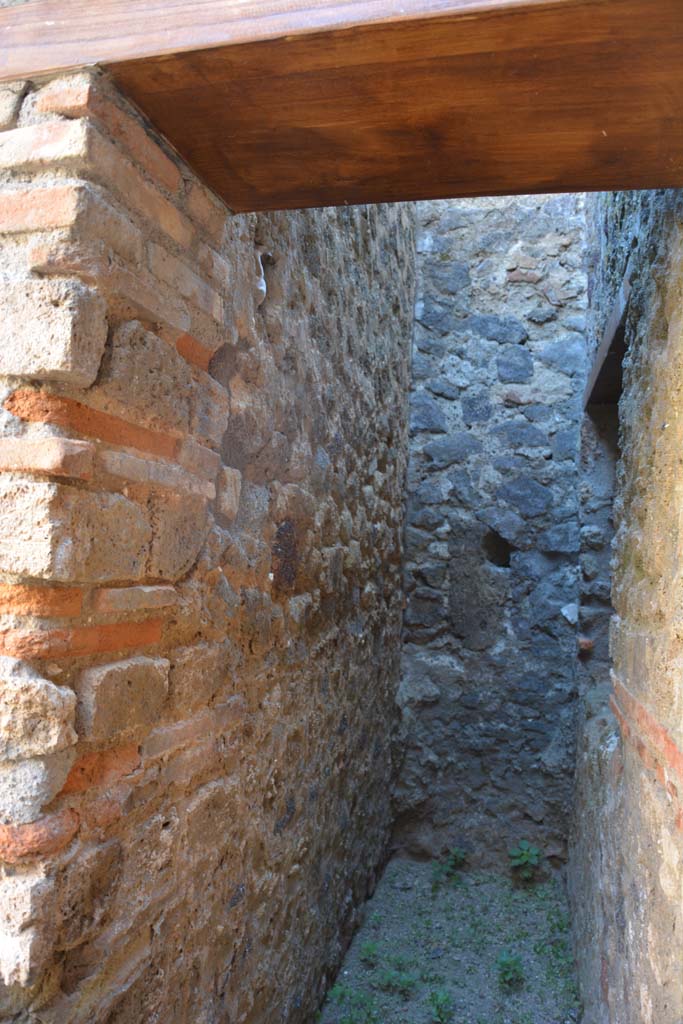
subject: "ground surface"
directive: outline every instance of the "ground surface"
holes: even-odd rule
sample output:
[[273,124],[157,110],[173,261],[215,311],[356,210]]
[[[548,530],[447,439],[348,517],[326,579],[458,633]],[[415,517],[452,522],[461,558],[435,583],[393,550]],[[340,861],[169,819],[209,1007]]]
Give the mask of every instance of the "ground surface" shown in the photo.
[[556,879],[521,885],[504,876],[465,870],[447,874],[433,864],[396,859],[390,863],[367,909],[364,923],[354,939],[342,969],[319,1018],[322,1024],[570,1024],[580,1021],[570,946],[568,911],[563,888]]

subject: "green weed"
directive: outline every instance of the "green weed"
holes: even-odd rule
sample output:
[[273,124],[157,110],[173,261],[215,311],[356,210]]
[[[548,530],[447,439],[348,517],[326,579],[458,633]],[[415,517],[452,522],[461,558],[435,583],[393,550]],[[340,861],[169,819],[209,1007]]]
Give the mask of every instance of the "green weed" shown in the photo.
[[497,959],[497,968],[499,984],[505,990],[512,991],[523,987],[525,980],[523,965],[520,956],[508,952],[502,952]]
[[367,967],[373,969],[378,965],[380,957],[379,946],[377,942],[370,940],[363,943],[360,948],[360,961]]
[[541,857],[541,850],[526,840],[520,840],[517,846],[509,849],[508,854],[513,872],[519,877],[525,881],[531,881],[535,876],[540,865]]
[[412,994],[417,984],[418,980],[415,975],[403,969],[397,969],[394,967],[388,967],[381,972],[377,979],[377,985],[384,991],[398,994],[404,999],[408,999]]
[[434,895],[446,881],[452,885],[457,885],[461,883],[459,871],[466,863],[467,857],[466,851],[459,847],[453,847],[443,860],[435,861],[432,866],[432,879],[431,886]]
[[331,989],[329,997],[331,1001],[342,1008],[342,1015],[339,1020],[339,1024],[380,1024],[380,1014],[374,997],[368,993],[354,989],[342,984],[337,984]]
[[428,998],[428,1002],[431,1012],[431,1021],[435,1024],[447,1024],[453,1019],[454,1007],[452,998],[446,989],[437,989],[430,992]]

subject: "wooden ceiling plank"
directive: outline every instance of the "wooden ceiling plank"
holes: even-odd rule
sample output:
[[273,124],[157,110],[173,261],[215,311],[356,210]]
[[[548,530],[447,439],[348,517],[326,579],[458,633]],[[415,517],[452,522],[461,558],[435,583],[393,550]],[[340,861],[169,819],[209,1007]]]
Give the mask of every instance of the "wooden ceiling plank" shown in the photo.
[[[366,2],[223,0],[102,0],[87,6],[80,0],[31,0],[22,7],[0,9],[0,37],[25,41],[0,66],[30,73],[31,61],[44,71],[86,52],[94,54],[122,88],[214,190],[236,211],[513,193],[683,186],[683,23],[679,0],[657,0],[655,18],[651,0],[374,0]],[[48,39],[44,25],[48,11],[58,20]],[[135,26],[117,37],[115,25]]]

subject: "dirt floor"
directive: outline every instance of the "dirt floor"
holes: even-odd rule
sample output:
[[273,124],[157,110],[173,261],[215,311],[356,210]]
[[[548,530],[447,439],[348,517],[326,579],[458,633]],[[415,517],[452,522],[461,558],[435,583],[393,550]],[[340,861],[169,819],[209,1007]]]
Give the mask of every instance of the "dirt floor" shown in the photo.
[[559,1024],[573,1024],[580,1020],[570,942],[568,908],[560,880],[536,880],[524,883],[502,876],[449,866],[396,859],[389,864],[372,899],[367,903],[364,923],[356,935],[337,980],[318,1019],[323,1024]]

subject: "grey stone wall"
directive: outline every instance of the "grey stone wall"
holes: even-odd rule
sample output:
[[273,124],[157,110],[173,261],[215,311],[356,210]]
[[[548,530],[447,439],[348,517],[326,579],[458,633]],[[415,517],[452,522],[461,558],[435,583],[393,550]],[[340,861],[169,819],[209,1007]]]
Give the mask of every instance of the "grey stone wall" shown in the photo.
[[591,337],[596,344],[631,256],[633,289],[627,319],[624,389],[619,408],[620,459],[617,476],[611,653],[614,665],[612,711],[606,706],[604,682],[597,673],[586,695],[577,762],[576,807],[569,871],[578,964],[587,1024],[679,1024],[683,1017],[683,817],[680,794],[683,783],[683,710],[680,697],[681,634],[680,626],[682,545],[680,536],[683,363],[683,257],[681,251],[683,192],[605,194],[590,199],[589,211],[593,270],[591,274]]
[[586,366],[585,341],[586,282],[583,259],[583,199],[579,196],[540,196],[424,203],[419,205],[417,317],[411,401],[411,443],[406,540],[406,593],[402,682],[400,696],[407,752],[397,795],[397,845],[414,853],[434,854],[455,841],[471,848],[483,863],[504,859],[509,839],[526,837],[541,843],[549,856],[564,859],[573,770],[579,537],[578,472],[581,402]]

